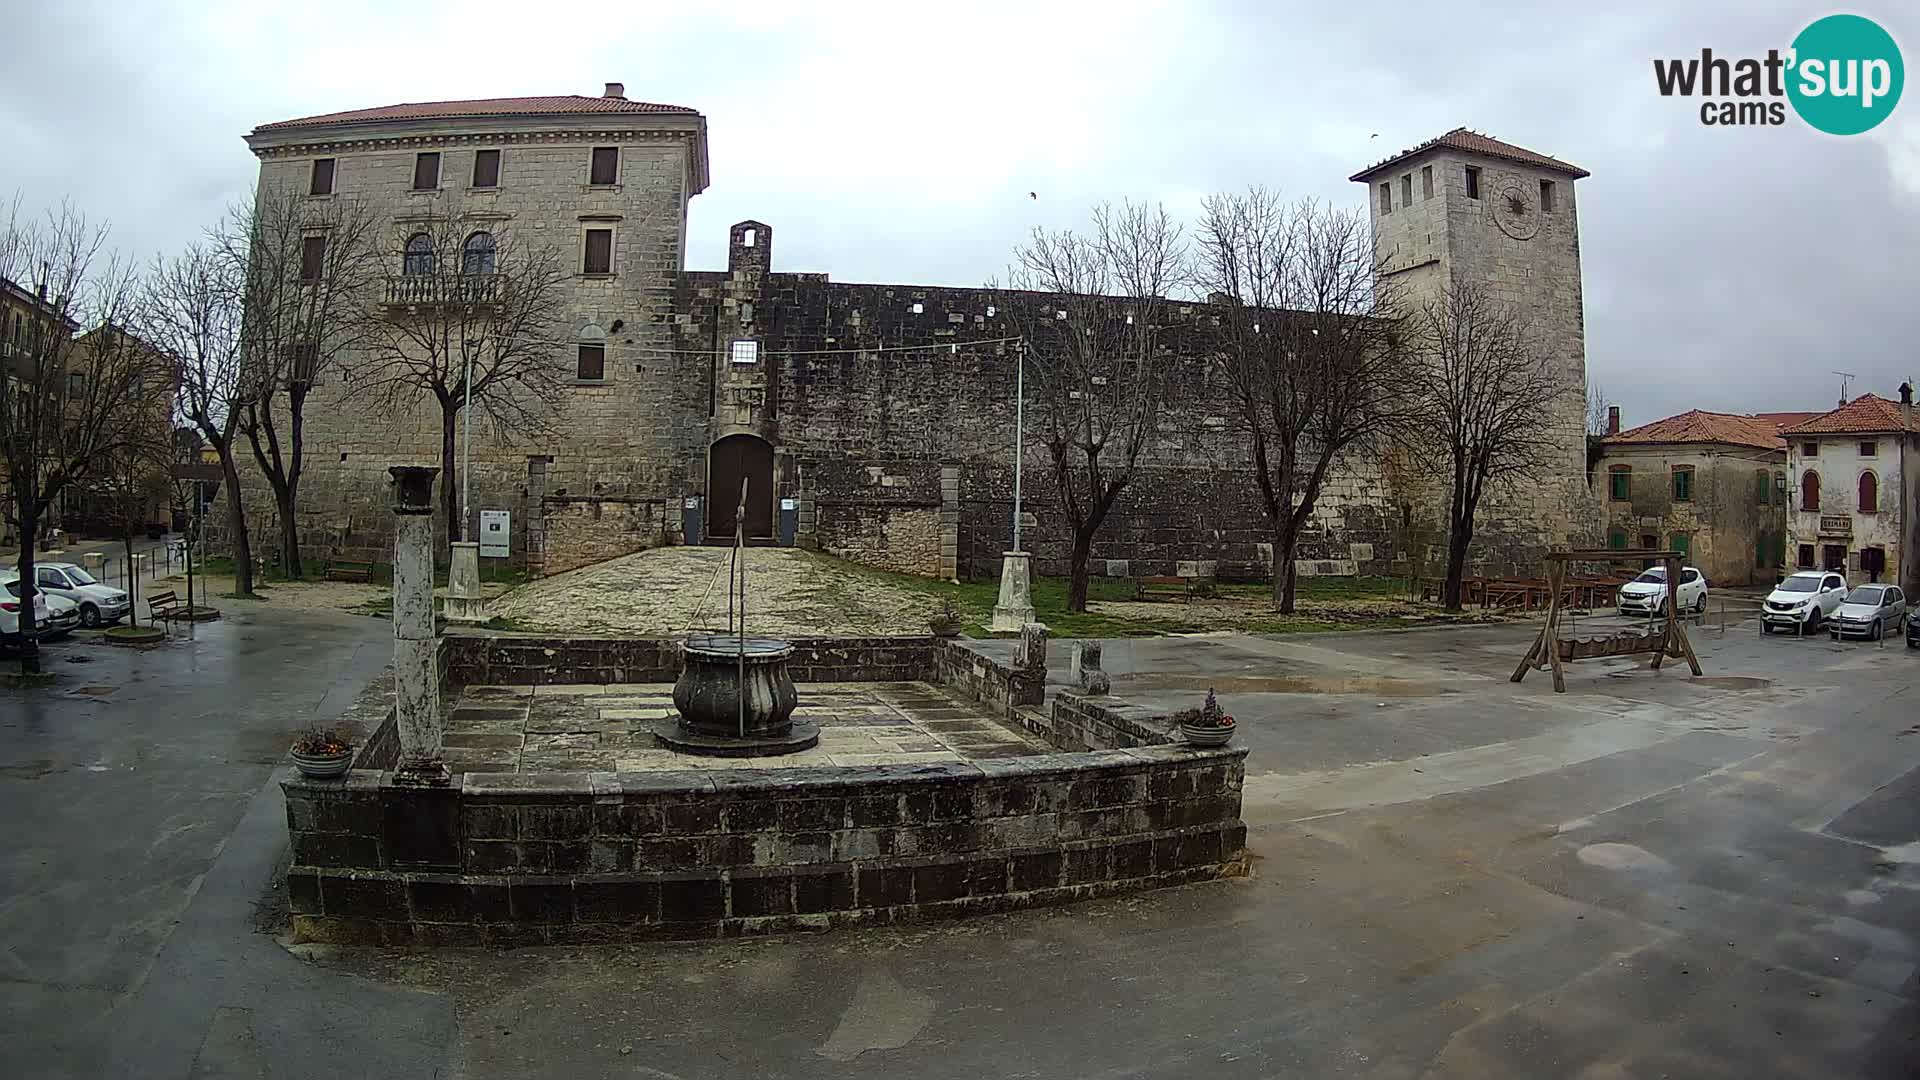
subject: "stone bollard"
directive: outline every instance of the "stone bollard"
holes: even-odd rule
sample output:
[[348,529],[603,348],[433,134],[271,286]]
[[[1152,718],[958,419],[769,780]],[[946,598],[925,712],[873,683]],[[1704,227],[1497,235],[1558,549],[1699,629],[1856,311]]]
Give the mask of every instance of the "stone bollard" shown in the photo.
[[1010,689],[1013,705],[1037,705],[1043,701],[1046,676],[1047,629],[1043,624],[1030,622],[1020,626],[1020,637],[1017,642]]
[[1102,648],[1098,641],[1077,643],[1073,648],[1069,681],[1076,687],[1092,695],[1103,695],[1110,691],[1110,679],[1101,668]]
[[482,595],[479,577],[478,542],[455,542],[450,545],[451,552],[445,614],[450,623],[477,625],[487,622],[486,605]]
[[999,596],[989,623],[989,629],[996,632],[1020,630],[1035,619],[1035,611],[1031,603],[1030,580],[1030,554],[1025,552],[1007,552],[1004,556]]
[[394,782],[417,786],[436,786],[449,784],[451,775],[442,757],[443,728],[438,699],[439,684],[433,602],[433,490],[437,467],[396,466],[388,470],[394,479],[395,544],[393,562],[393,616],[395,643],[396,722],[400,751]]

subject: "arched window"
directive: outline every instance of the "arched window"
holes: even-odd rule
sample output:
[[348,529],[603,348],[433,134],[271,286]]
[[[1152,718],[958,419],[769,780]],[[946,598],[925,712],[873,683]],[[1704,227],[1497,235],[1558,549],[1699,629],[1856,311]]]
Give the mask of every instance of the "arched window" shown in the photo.
[[1817,472],[1810,470],[1803,472],[1801,483],[1802,493],[1802,503],[1801,510],[1806,511],[1818,511],[1820,507],[1820,478]]
[[496,247],[494,239],[489,232],[480,231],[470,235],[463,244],[462,273],[471,275],[490,274],[495,273],[495,261]]
[[1858,483],[1858,497],[1856,509],[1858,513],[1877,513],[1877,478],[1873,472],[1863,472],[1860,476]]
[[414,234],[406,241],[403,260],[403,275],[420,275],[431,274],[434,270],[434,256],[432,239],[425,232]]

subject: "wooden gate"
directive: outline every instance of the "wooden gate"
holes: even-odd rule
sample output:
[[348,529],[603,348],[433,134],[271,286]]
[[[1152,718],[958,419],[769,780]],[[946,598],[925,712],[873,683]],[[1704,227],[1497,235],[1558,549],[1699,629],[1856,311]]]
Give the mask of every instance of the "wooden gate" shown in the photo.
[[748,482],[745,535],[750,538],[771,538],[774,533],[773,449],[767,441],[751,434],[734,434],[720,439],[711,446],[707,491],[707,537],[731,540],[735,532],[736,503],[742,479]]

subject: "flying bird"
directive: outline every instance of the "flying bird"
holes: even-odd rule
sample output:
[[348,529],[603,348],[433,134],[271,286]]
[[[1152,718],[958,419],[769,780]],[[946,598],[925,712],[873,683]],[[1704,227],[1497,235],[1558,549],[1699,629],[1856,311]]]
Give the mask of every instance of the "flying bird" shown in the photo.
[[1030,198],[1037,201],[1037,192],[1029,191]]
[[1370,139],[1378,138],[1380,133],[1374,133],[1370,135]]

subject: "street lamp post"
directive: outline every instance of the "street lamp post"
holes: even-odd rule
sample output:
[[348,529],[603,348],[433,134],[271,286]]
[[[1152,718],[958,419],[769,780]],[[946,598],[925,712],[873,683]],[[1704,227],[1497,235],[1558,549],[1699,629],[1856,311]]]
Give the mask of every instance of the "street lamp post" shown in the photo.
[[[448,586],[445,613],[450,623],[483,624],[487,619],[479,582],[478,543],[474,539],[451,540],[451,525]],[[467,537],[473,521],[470,499],[472,384],[473,358],[481,343],[478,339],[463,339],[463,441],[460,469],[460,493],[461,537]]]
[[474,339],[463,339],[464,370],[463,375],[464,403],[462,408],[463,422],[463,440],[461,470],[461,537],[465,537],[471,525],[472,519],[469,496],[472,399],[472,369],[473,357],[480,343]]
[[1012,535],[1012,549],[1004,554],[999,595],[988,628],[1000,632],[1014,632],[1035,621],[1035,613],[1031,601],[1030,574],[1030,556],[1022,547],[1024,428],[1024,360],[1027,342],[1020,340],[1016,349],[1016,425],[1014,451],[1014,489]]

